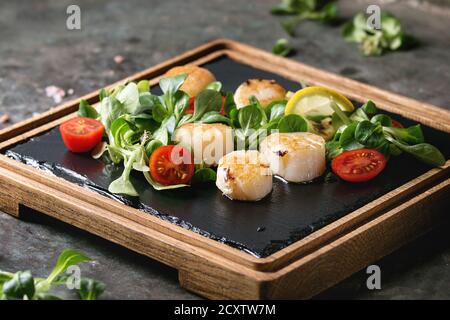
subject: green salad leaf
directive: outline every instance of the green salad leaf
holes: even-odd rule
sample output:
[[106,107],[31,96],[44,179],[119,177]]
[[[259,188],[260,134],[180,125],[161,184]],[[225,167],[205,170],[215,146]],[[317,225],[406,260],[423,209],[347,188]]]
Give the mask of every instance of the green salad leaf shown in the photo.
[[222,88],[222,83],[219,81],[215,81],[209,84],[208,85],[205,89],[220,92]]
[[176,91],[174,95],[175,102],[174,103],[174,115],[178,122],[179,119],[183,116],[185,112],[188,108],[190,99],[189,95],[182,91]]
[[77,113],[77,115],[81,117],[85,117],[89,118],[96,119],[100,116],[99,115],[95,108],[90,105],[86,100],[82,99],[81,101],[80,99],[79,109]]
[[138,114],[147,112],[151,112],[156,104],[160,104],[160,103],[159,99],[155,96],[148,92],[144,92],[139,94],[139,105],[138,107],[133,114]]
[[413,145],[409,145],[401,142],[395,139],[388,135],[387,134],[386,138],[401,150],[405,152],[410,154],[419,160],[431,166],[438,167],[444,165],[446,161],[444,156],[442,154],[437,148],[430,144],[426,143],[421,143]]
[[205,113],[200,120],[200,122],[205,123],[222,123],[227,125],[232,126],[232,122],[231,119],[221,114],[220,112],[216,111],[210,111],[206,113]]
[[392,122],[391,118],[387,115],[383,114],[378,114],[374,116],[373,116],[370,121],[373,123],[377,123],[383,126],[390,127],[392,126]]
[[81,278],[80,283],[80,288],[78,291],[79,296],[83,300],[97,300],[100,295],[104,292],[106,287],[105,284],[99,281],[89,278]]
[[150,89],[150,84],[148,80],[142,80],[137,83],[137,86],[139,93],[149,93]]
[[168,185],[163,185],[153,180],[149,172],[144,172],[144,176],[148,182],[154,189],[159,191],[164,190],[179,189],[177,188],[189,187],[189,185],[187,184]]
[[362,148],[364,147],[357,139],[355,135],[356,130],[358,125],[358,123],[351,123],[347,125],[346,125],[340,130],[339,143],[342,150],[343,151],[351,150],[356,149]]
[[377,114],[379,111],[375,104],[372,100],[368,100],[365,104],[362,105],[360,109],[369,117],[371,117]]
[[164,94],[168,95],[169,94],[173,94],[180,89],[180,88],[184,82],[188,75],[184,73],[170,77],[166,77],[162,78],[159,82],[159,85]]
[[93,261],[89,257],[75,250],[71,249],[64,249],[59,256],[55,265],[52,271],[45,281],[51,284],[55,280],[57,276],[64,272],[71,266],[79,264],[79,263]]
[[196,184],[201,183],[213,181],[214,183],[216,180],[216,171],[210,168],[200,168],[195,171],[192,181],[192,184]]
[[35,293],[35,286],[34,279],[30,271],[19,271],[13,275],[11,279],[7,280],[2,286],[3,294],[7,299],[32,299]]
[[121,115],[126,114],[126,110],[123,104],[113,96],[108,96],[103,99],[100,103],[99,112],[100,120],[105,127],[105,131],[108,132],[113,121],[120,117]]
[[391,126],[383,127],[384,131],[399,140],[403,142],[413,144],[417,144],[425,142],[424,136],[420,124],[416,124],[418,125],[411,126],[407,128],[395,128]]
[[389,155],[389,150],[390,150],[388,142],[385,138],[381,124],[375,124],[367,120],[363,120],[357,124],[354,135],[357,142],[366,147],[376,149],[386,155]]
[[104,88],[100,90],[99,95],[99,101],[101,101],[105,98],[111,94]]
[[[33,277],[30,271],[20,271],[13,273],[0,270],[0,300],[9,299],[44,300],[61,300],[61,298],[48,292],[52,286],[66,284],[69,277],[67,274],[62,274],[70,267],[83,262],[92,261],[89,257],[77,251],[70,249],[65,249],[59,256],[53,270],[47,278],[37,278]],[[97,280],[86,278],[81,278],[78,293],[81,299],[94,300],[98,298],[105,290],[105,285]]]
[[378,109],[373,101],[369,101],[357,109],[349,116],[343,112],[336,106],[332,106],[334,112],[332,119],[336,132],[332,140],[326,143],[326,152],[327,160],[331,160],[339,154],[348,150],[364,148],[371,148],[376,149],[387,156],[397,156],[404,152],[410,154],[419,160],[432,166],[442,166],[445,162],[445,158],[437,148],[425,142],[425,139],[420,124],[414,125],[407,128],[399,128],[393,127],[392,119],[388,115],[380,113]]
[[154,140],[149,140],[147,144],[145,146],[145,152],[148,158],[157,148],[158,148],[164,145],[161,141],[157,139],[152,139]]
[[229,117],[231,118],[231,114],[232,110],[235,110],[236,112],[236,106],[233,93],[229,92],[228,91],[225,95],[224,106],[224,114]]
[[283,116],[280,120],[278,124],[278,128],[281,133],[298,132],[306,132],[308,129],[308,124],[307,122],[302,116],[294,114],[288,114],[290,115]]
[[286,100],[277,100],[270,102],[265,109],[266,114],[269,120],[269,121],[273,121],[281,119],[284,115],[285,113],[285,109],[287,102]]
[[250,105],[244,107],[239,110],[238,118],[239,124],[242,129],[244,129],[244,132],[248,132],[251,129],[258,129],[260,126],[263,119],[262,114],[258,106],[254,104],[250,104]]
[[134,158],[130,157],[129,159],[125,159],[125,164],[124,162],[125,167],[121,176],[117,179],[110,183],[107,191],[118,194],[122,194],[132,196],[139,196],[139,194],[134,187],[130,180],[130,174],[133,167],[133,162]]
[[297,14],[302,12],[311,11],[315,10],[317,6],[317,0],[281,0],[281,2],[273,7],[272,6],[271,12],[272,14],[287,15]]
[[222,98],[221,93],[215,90],[207,89],[199,94],[196,98],[194,104],[194,111],[192,121],[198,120],[202,118],[205,113],[212,111],[220,112],[222,104]]
[[121,103],[122,103],[124,110],[128,113],[132,114],[136,109],[139,105],[139,91],[138,87],[135,82],[130,82],[116,95],[116,99]]

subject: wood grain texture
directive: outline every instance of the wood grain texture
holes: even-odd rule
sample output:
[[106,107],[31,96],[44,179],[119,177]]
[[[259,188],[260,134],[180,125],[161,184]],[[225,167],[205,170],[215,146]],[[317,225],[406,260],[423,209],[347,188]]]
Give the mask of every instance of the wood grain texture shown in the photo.
[[[11,195],[7,192],[2,193],[1,191],[0,194],[0,210],[9,214],[16,217],[19,217],[19,203],[16,198]],[[4,188],[3,185],[2,183],[2,188]]]
[[[0,209],[15,216],[19,215],[19,204],[29,207],[153,258],[179,270],[180,285],[209,298],[253,299],[262,298],[308,298],[331,286],[425,231],[442,218],[437,212],[441,208],[448,205],[450,161],[441,169],[433,169],[389,193],[268,257],[259,259],[240,251],[119,203],[66,181],[0,155]],[[450,112],[299,63],[276,56],[234,41],[219,39],[136,74],[125,80],[149,79],[153,86],[166,71],[173,66],[188,63],[199,65],[225,55],[233,59],[267,71],[273,72],[292,80],[304,80],[311,84],[331,87],[358,101],[374,100],[381,108],[446,132],[450,132]],[[0,131],[0,150],[4,149],[50,129],[73,116],[79,102],[79,98],[43,114]],[[93,103],[97,102],[98,91],[82,97]]]
[[375,261],[392,252],[411,240],[416,238],[432,228],[435,223],[449,218],[445,209],[449,207],[450,203],[449,193],[450,189],[450,179],[447,180],[413,198],[372,220],[305,257],[297,261],[277,272],[277,280],[266,284],[263,297],[276,299],[287,298],[309,298],[344,279]]

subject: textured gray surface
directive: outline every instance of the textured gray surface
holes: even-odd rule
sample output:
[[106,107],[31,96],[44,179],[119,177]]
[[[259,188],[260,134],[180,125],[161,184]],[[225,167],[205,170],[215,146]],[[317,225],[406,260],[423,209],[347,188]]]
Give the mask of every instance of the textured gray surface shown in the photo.
[[[75,91],[68,99],[84,94],[141,70],[207,41],[220,37],[229,37],[268,50],[276,39],[285,35],[279,25],[280,18],[271,16],[268,12],[275,0],[251,1],[238,0],[178,1],[76,1],[82,9],[82,31],[68,31],[65,27],[65,8],[74,1],[17,1],[0,3],[0,115],[6,113],[16,122],[46,110],[55,104],[45,95],[44,88],[50,84]],[[372,1],[400,17],[406,30],[419,38],[423,45],[415,51],[392,53],[379,58],[362,58],[355,46],[341,41],[339,28],[308,22],[301,24],[292,43],[298,49],[294,59],[449,109],[450,57],[450,6],[447,1],[405,1]],[[82,267],[87,275],[103,280],[107,285],[106,298],[124,299],[181,298],[197,298],[178,287],[176,271],[83,232],[39,216],[21,222],[0,213],[0,268],[8,270],[30,269],[38,275],[45,275],[62,249],[69,247],[85,252],[99,262]],[[381,291],[370,291],[365,288],[366,275],[362,271],[319,297],[324,298],[365,298],[372,299],[427,298],[450,299],[450,234],[448,225],[402,249],[379,262],[383,273]],[[368,1],[339,1],[343,18],[349,17],[366,6]],[[118,66],[113,60],[114,55],[124,55],[125,61]]]

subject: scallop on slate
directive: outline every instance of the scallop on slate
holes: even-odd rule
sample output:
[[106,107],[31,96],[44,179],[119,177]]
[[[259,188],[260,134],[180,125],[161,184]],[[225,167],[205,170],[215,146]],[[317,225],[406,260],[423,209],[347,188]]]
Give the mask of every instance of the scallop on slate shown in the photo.
[[212,82],[216,81],[215,76],[208,70],[204,68],[192,65],[185,65],[183,66],[178,66],[171,69],[166,72],[165,77],[169,77],[185,73],[188,75],[186,79],[182,85],[180,89],[185,92],[191,97],[195,97],[208,86]]
[[255,150],[238,150],[225,155],[219,162],[217,173],[216,185],[221,190],[224,195],[233,200],[254,201],[260,200],[271,192],[273,181],[272,172],[269,164],[262,154]]
[[249,98],[254,95],[258,100],[262,107],[266,107],[270,102],[277,100],[281,100],[285,99],[286,95],[286,90],[279,84],[275,80],[259,79],[248,79],[238,87],[234,94],[234,98],[237,108],[239,109],[248,105],[249,103]]
[[208,166],[216,166],[220,159],[226,154],[233,151],[233,135],[232,128],[226,125],[219,123],[208,124],[204,123],[188,123],[182,125],[176,129],[173,140],[192,150],[194,158],[194,162],[197,164],[203,163]]
[[260,151],[269,162],[274,175],[276,175],[290,182],[305,182],[310,181],[320,176],[324,173],[326,167],[325,150],[325,141],[321,136],[307,132],[296,132],[294,133],[275,133],[270,135],[261,142],[260,147]]

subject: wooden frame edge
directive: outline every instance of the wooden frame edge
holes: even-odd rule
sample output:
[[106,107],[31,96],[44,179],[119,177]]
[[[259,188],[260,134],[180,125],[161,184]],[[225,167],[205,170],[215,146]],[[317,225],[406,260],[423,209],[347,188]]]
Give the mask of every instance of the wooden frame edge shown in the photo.
[[[79,200],[62,192],[53,190],[50,194],[47,186],[32,182],[30,190],[30,180],[0,167],[0,175],[8,187],[0,191],[0,208],[14,214],[18,214],[18,203],[39,211],[145,255],[178,269],[180,285],[185,288],[208,298],[251,299],[309,298],[343,279],[374,261],[391,252],[403,244],[431,227],[438,213],[436,205],[443,207],[447,205],[450,200],[447,196],[450,186],[450,178],[439,184],[344,235],[318,250],[274,272],[255,271],[207,250],[192,245],[125,218],[112,215],[106,210]],[[400,223],[413,224],[414,228],[399,228]],[[13,190],[14,199],[7,195]],[[38,201],[43,197],[47,197],[48,201]],[[398,229],[392,234],[393,225]],[[77,213],[76,219],[73,213]]]
[[[90,103],[94,103],[98,102],[98,95],[101,89],[99,89],[77,98],[75,98],[60,105],[53,107],[46,111],[40,114],[11,125],[1,130],[0,131],[0,143],[25,132],[32,128],[33,129],[51,121],[60,118],[76,111],[81,99],[87,100]],[[104,88],[111,88],[125,81],[136,81],[149,77],[155,78],[151,74],[158,74],[167,70],[174,66],[189,60],[193,57],[200,56],[206,53],[216,50],[225,49],[228,42],[221,39],[218,39],[194,48],[158,64],[136,73],[133,75],[112,83]]]
[[336,284],[370,264],[391,253],[405,244],[425,233],[433,227],[437,221],[450,220],[444,209],[448,208],[450,201],[448,194],[450,190],[450,178],[442,182],[372,220],[305,257],[294,262],[273,274],[275,280],[266,282],[263,298],[280,299],[298,298],[307,299]]
[[[271,64],[275,64],[278,66],[285,66],[289,71],[282,75],[295,81],[303,80],[314,85],[322,85],[327,86],[328,82],[332,81],[337,84],[335,88],[341,91],[347,96],[353,99],[364,102],[370,99],[383,106],[385,110],[391,112],[399,114],[405,114],[408,119],[416,120],[415,114],[420,114],[425,110],[430,116],[428,120],[432,120],[426,124],[442,131],[450,132],[450,111],[427,103],[423,102],[380,88],[343,76],[316,68],[298,61],[294,61],[287,58],[275,55],[271,53],[230,39],[220,39],[227,47],[227,48],[263,59]],[[301,79],[292,76],[292,67],[296,70],[300,70],[304,75]],[[252,65],[251,59],[245,62]],[[358,92],[365,92],[363,95]],[[439,126],[440,122],[444,126]]]
[[[305,73],[306,79],[317,85],[324,83],[311,79],[318,77],[315,75],[319,74],[321,79],[334,79],[337,83],[346,83],[341,89],[350,97],[361,101],[365,101],[370,98],[388,107],[387,111],[400,112],[396,108],[400,107],[400,110],[406,111],[407,117],[415,120],[411,110],[404,110],[402,105],[409,105],[415,110],[419,111],[426,109],[433,113],[434,117],[431,125],[436,123],[436,119],[440,119],[446,124],[444,128],[440,127],[435,128],[450,132],[450,111],[422,102],[385,90],[342,76],[313,67],[305,64],[272,54],[263,50],[226,38],[220,38],[192,49],[170,59],[144,70],[124,79],[118,81],[105,88],[110,88],[126,80],[133,81],[148,77],[154,73],[161,73],[161,70],[166,70],[175,65],[206,52],[211,52],[215,50],[233,50],[250,55],[256,56],[272,63],[291,66],[296,65],[302,69],[302,73]],[[87,100],[91,103],[96,103],[100,89],[69,101],[63,104],[50,109],[37,116],[27,119],[0,130],[0,142],[7,140],[28,130],[32,127],[37,127],[47,122],[69,114],[75,111],[81,99]],[[375,94],[368,97],[353,92],[356,87],[360,91],[375,91]],[[395,108],[391,108],[394,104]]]

